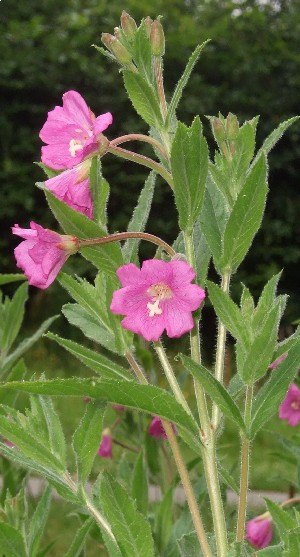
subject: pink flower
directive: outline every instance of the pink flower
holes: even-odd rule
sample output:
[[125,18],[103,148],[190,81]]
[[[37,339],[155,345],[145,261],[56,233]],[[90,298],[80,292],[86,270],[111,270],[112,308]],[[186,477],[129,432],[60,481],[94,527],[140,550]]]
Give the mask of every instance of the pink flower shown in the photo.
[[[161,417],[155,416],[152,420],[150,424],[148,432],[152,437],[159,438],[167,439],[167,436],[160,418]],[[175,434],[177,434],[177,432],[175,424],[172,424],[172,428]]]
[[254,546],[258,548],[263,548],[267,546],[270,542],[272,538],[272,519],[269,517],[263,518],[269,513],[264,513],[266,514],[257,517],[247,522],[246,527],[246,539]]
[[273,362],[269,365],[269,369],[274,369],[287,357],[288,353],[286,352],[280,356]]
[[92,153],[97,151],[102,139],[97,137],[112,123],[112,115],[108,112],[97,117],[93,114],[80,94],[75,91],[68,91],[63,96],[63,106],[56,106],[53,110],[48,113],[48,117],[40,132],[40,139],[48,145],[42,147],[42,162],[46,165],[58,170],[60,169],[71,168],[78,164]]
[[103,431],[101,443],[97,454],[103,458],[112,458],[112,439],[111,434],[109,428],[108,428]]
[[199,307],[205,296],[204,290],[196,284],[190,284],[195,277],[193,269],[186,262],[175,260],[169,262],[154,259],[144,261],[141,269],[130,263],[119,268],[117,274],[123,287],[114,292],[110,310],[116,314],[122,314],[126,316],[121,323],[123,327],[140,335],[149,341],[157,341],[165,329],[169,337],[179,337],[192,329],[194,324],[191,312]]
[[30,223],[31,229],[22,229],[16,224],[12,229],[13,234],[20,236],[25,240],[18,245],[14,251],[18,267],[22,269],[28,279],[29,284],[45,289],[53,282],[69,255],[73,254],[78,250],[79,244],[78,239],[73,236],[61,235],[53,231],[46,229],[32,221]]
[[115,411],[122,412],[125,410],[125,406],[121,405],[113,405],[113,408]]
[[296,384],[292,383],[289,388],[286,397],[281,404],[279,410],[279,418],[283,419],[288,421],[289,425],[293,426],[297,426],[300,421],[300,390]]
[[90,189],[89,176],[91,161],[87,160],[71,169],[67,170],[56,176],[45,181],[45,186],[58,198],[77,211],[84,214],[89,218],[93,219],[93,207]]

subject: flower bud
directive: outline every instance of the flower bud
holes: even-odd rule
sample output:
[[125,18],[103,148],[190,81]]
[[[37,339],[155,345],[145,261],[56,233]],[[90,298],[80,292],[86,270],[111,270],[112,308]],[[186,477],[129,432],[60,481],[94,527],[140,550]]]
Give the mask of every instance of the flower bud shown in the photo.
[[223,123],[220,119],[216,117],[212,117],[211,120],[211,124],[213,133],[215,138],[218,143],[226,140],[226,133],[225,128]]
[[149,38],[150,38],[151,28],[153,21],[150,16],[147,16],[144,20],[145,27],[146,33],[148,37]]
[[132,62],[132,56],[122,43],[114,36],[110,34],[106,33],[102,33],[101,38],[102,42],[122,65],[126,65]]
[[234,141],[237,137],[239,130],[239,124],[236,115],[229,113],[226,120],[226,134],[229,141]]
[[165,40],[163,28],[159,20],[157,19],[151,24],[150,38],[151,50],[153,55],[159,57],[164,55],[165,49]]
[[61,235],[61,241],[57,244],[57,248],[58,248],[64,251],[69,255],[75,254],[79,249],[80,247],[79,239],[77,237],[69,235]]
[[129,14],[124,11],[123,10],[121,17],[121,24],[123,32],[126,38],[129,42],[132,42],[134,38],[135,34],[137,30],[137,26],[135,21]]

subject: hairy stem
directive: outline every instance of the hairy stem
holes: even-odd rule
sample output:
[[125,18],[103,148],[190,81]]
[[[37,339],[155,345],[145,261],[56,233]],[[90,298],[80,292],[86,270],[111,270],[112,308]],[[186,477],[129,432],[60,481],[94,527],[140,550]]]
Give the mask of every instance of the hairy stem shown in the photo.
[[163,177],[173,190],[174,187],[172,178],[170,174],[163,166],[152,159],[136,153],[121,148],[116,146],[108,146],[107,152],[134,162],[140,164],[149,168],[153,170]]
[[164,158],[168,159],[169,157],[167,152],[161,143],[150,136],[149,136],[142,134],[126,134],[128,135],[121,136],[113,140],[109,143],[109,146],[113,146],[114,147],[126,142],[131,141],[139,141],[144,142],[149,144],[156,149],[160,151]]
[[94,245],[97,245],[130,239],[140,239],[145,240],[159,246],[163,249],[172,257],[177,254],[172,247],[157,236],[148,233],[140,232],[124,232],[120,233],[117,233],[97,238],[85,239],[83,240],[79,239],[79,249],[82,247],[86,247]]
[[[227,557],[227,531],[224,511],[220,488],[217,465],[215,434],[210,422],[205,394],[204,390],[198,381],[194,380],[194,386],[198,409],[199,418],[201,426],[201,440],[203,444],[203,448],[201,452],[210,501],[215,532],[218,557]],[[190,334],[191,350],[192,359],[197,363],[201,363],[200,340],[199,325],[197,320],[193,329]],[[193,236],[191,231],[185,231],[184,236],[185,246],[187,259],[190,265],[195,269],[196,265],[194,249]]]
[[163,82],[162,67],[161,59],[158,56],[155,60],[155,73],[158,92],[160,100],[160,104],[162,114],[164,121],[167,115],[167,105],[165,95]]
[[[217,350],[216,348],[215,374],[215,378],[221,383],[223,383],[224,367],[225,354],[226,334],[226,329],[220,319],[218,321]],[[219,422],[220,416],[220,411],[217,405],[213,402],[212,413],[212,427],[216,430]],[[221,287],[224,292],[227,293],[229,292],[230,278],[230,273],[223,273]]]
[[[245,525],[248,489],[249,475],[249,468],[251,445],[250,441],[247,436],[248,435],[242,434],[241,453],[240,485],[240,491],[238,513],[236,540],[238,542],[242,542],[245,534]],[[253,385],[247,386],[246,394],[244,420],[246,427],[246,431],[248,431],[251,423],[251,417],[253,393]]]
[[[171,424],[165,420],[161,420],[169,441],[177,468],[179,473],[191,514],[193,522],[202,552],[204,557],[213,557],[206,535],[200,513],[187,470],[174,432]],[[140,383],[148,384],[148,382],[133,354],[128,352],[126,356]]]

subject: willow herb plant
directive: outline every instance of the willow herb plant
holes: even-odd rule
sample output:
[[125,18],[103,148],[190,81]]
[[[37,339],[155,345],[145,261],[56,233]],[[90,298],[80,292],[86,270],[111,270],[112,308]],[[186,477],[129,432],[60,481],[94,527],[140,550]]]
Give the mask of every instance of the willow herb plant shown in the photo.
[[[217,148],[211,159],[199,115],[189,126],[177,120],[176,112],[185,87],[205,45],[196,46],[170,100],[165,94],[163,77],[164,33],[160,19],[145,18],[138,27],[133,18],[124,12],[113,36],[104,32],[100,52],[119,65],[125,88],[136,112],[149,127],[149,135],[133,133],[109,140],[112,117],[110,111],[96,117],[78,92],[70,90],[63,95],[62,104],[50,111],[39,136],[44,143],[40,165],[48,177],[40,186],[63,233],[58,233],[32,221],[28,230],[15,225],[11,231],[22,239],[15,250],[17,266],[23,270],[31,285],[45,289],[56,279],[75,300],[62,308],[67,319],[105,349],[104,353],[48,332],[48,337],[69,351],[96,374],[93,378],[13,380],[1,384],[1,392],[18,391],[30,393],[31,409],[22,414],[9,405],[1,405],[1,453],[11,461],[45,477],[63,498],[82,508],[81,525],[67,556],[81,555],[87,535],[95,521],[110,557],[247,556],[300,555],[299,512],[291,513],[292,498],[285,509],[268,500],[266,513],[249,521],[245,532],[251,448],[257,434],[280,407],[283,420],[292,418],[291,426],[299,422],[300,391],[295,382],[282,403],[300,365],[299,332],[277,343],[279,325],[288,297],[276,294],[279,274],[269,279],[256,304],[248,288],[244,286],[239,304],[230,297],[231,279],[243,261],[262,222],[268,190],[268,153],[297,117],[285,121],[268,136],[259,149],[254,149],[258,117],[240,124],[235,114],[208,116]],[[147,461],[144,451],[139,448],[131,486],[104,472],[95,480],[92,491],[86,489],[97,450],[103,458],[112,456],[112,432],[101,426],[107,402],[153,416],[149,432],[155,437],[166,438],[179,475],[173,476],[161,504],[152,508],[148,517]],[[107,156],[114,156],[151,169],[126,232],[110,233],[107,219],[108,194],[114,195],[103,175]],[[180,230],[172,246],[145,230],[152,202],[156,175],[160,175],[173,192]],[[235,489],[235,480],[217,459],[218,441],[225,419],[231,421],[241,442],[237,516],[225,512],[224,483]],[[85,413],[72,439],[77,473],[69,473],[64,435],[51,396],[65,396],[89,397]],[[207,369],[202,363],[199,321],[207,298],[219,319],[214,370]],[[195,402],[184,394],[170,358],[161,340],[164,335],[175,339],[189,333],[190,351],[177,355],[176,370],[180,364],[193,381]],[[1,522],[0,535],[8,556],[33,557],[33,533]],[[144,350],[154,351],[169,387],[154,386],[139,354],[140,337],[148,341]],[[94,284],[61,271],[67,258],[78,252],[93,265],[95,273]],[[227,389],[223,383],[225,349],[227,332],[235,339],[236,372]],[[192,522],[172,515],[172,490],[181,482]],[[141,262],[138,254],[141,241],[155,244],[155,258]],[[124,143],[151,145],[152,158],[124,147]],[[211,259],[219,279],[216,284],[206,278]],[[272,521],[279,530],[274,546],[262,550],[272,541]],[[199,469],[201,460],[206,486],[199,491]],[[39,504],[40,515],[49,503],[48,490]],[[200,503],[208,492],[210,513]],[[15,536],[17,551],[9,547],[9,537]]]

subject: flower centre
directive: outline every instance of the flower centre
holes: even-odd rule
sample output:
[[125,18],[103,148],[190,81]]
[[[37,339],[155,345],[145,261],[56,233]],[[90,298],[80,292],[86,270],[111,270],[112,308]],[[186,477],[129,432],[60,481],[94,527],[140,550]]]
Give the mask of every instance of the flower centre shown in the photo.
[[69,151],[72,157],[75,157],[78,150],[82,150],[83,148],[81,141],[75,139],[71,139],[70,143],[69,144]]
[[292,410],[296,410],[296,411],[300,410],[300,398],[299,398],[295,400],[291,403],[291,406]]
[[172,298],[173,294],[169,286],[164,283],[158,283],[153,285],[147,289],[147,293],[151,298],[151,302],[147,302],[147,308],[149,312],[149,317],[153,317],[156,315],[162,315],[163,309],[159,305],[161,301]]

